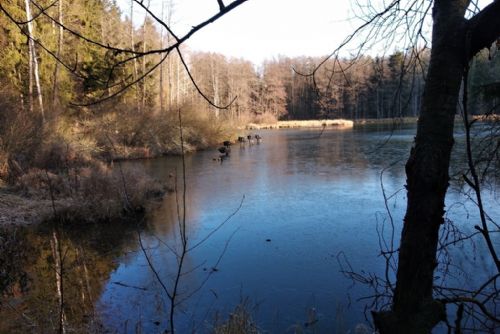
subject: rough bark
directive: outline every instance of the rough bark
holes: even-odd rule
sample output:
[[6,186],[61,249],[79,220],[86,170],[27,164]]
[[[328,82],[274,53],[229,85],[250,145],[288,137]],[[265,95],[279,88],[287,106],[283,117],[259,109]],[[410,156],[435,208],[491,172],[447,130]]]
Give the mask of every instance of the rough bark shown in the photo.
[[[164,74],[163,76],[164,63],[163,62],[160,66],[159,81],[159,95],[160,107],[159,112],[163,114],[164,106],[164,101],[163,96],[164,98],[163,78]],[[160,29],[160,45],[162,49],[164,47],[164,43],[163,33],[164,29],[162,26]],[[165,4],[163,0],[162,3],[161,19],[164,20],[164,6]]]
[[[59,0],[58,7],[58,20],[61,25],[59,25],[56,58],[60,59],[61,57],[63,41],[63,36],[64,32],[63,25],[63,0]],[[52,108],[54,108],[56,104],[57,99],[58,77],[59,65],[59,61],[55,60],[55,66],[53,75],[52,98]]]
[[[496,0],[468,22],[464,17],[469,1],[434,0],[433,13],[433,40],[430,63],[422,100],[422,106],[414,145],[406,165],[407,183],[407,207],[401,239],[396,285],[392,311],[374,314],[374,321],[381,333],[429,333],[434,326],[446,316],[444,305],[433,299],[433,284],[434,270],[437,265],[436,254],[439,230],[442,224],[445,211],[445,197],[449,180],[448,172],[453,141],[454,118],[459,98],[459,92],[465,67],[474,54],[484,47],[491,45],[500,34],[500,1]],[[494,28],[496,32],[481,33],[481,30]]]
[[[33,40],[33,21],[31,13],[29,1],[25,0],[25,5],[27,22],[28,32],[30,37],[28,42],[29,46],[30,75],[35,75],[34,76],[37,90],[37,95],[39,104],[40,112],[43,121],[44,115],[43,101],[40,81],[39,76],[38,60],[36,53],[35,44]],[[30,109],[33,110],[32,95],[32,87],[31,76],[30,77]]]
[[[134,32],[133,11],[133,4],[134,0],[130,0],[130,21],[131,25],[130,30],[130,38],[131,44],[130,48],[134,53],[135,49]],[[134,65],[133,70],[133,80],[135,81],[138,77],[138,70],[137,59],[138,58],[134,57],[133,62]],[[137,112],[140,112],[140,104],[139,91],[137,87],[135,87],[136,91],[136,104]]]

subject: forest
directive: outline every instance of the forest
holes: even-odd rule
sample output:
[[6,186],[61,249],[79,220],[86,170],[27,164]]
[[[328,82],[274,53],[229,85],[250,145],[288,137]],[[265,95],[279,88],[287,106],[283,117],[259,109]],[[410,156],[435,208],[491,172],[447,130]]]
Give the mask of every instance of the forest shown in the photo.
[[[85,320],[94,312],[92,294],[105,289],[96,276],[110,277],[118,267],[114,258],[130,250],[127,240],[137,241],[148,265],[168,297],[170,318],[160,321],[166,332],[174,332],[174,317],[185,256],[191,251],[186,230],[186,213],[191,207],[186,198],[186,154],[226,148],[213,160],[221,163],[229,156],[229,146],[238,147],[240,157],[262,138],[246,128],[250,124],[272,124],[279,121],[348,119],[358,126],[367,122],[396,124],[404,119],[417,128],[409,155],[396,158],[407,160],[406,171],[404,228],[395,227],[388,203],[396,197],[383,195],[393,230],[401,233],[401,247],[394,245],[394,234],[389,249],[379,249],[385,261],[384,292],[377,295],[390,300],[384,307],[373,309],[374,326],[382,333],[428,333],[443,319],[446,305],[456,305],[456,333],[460,333],[465,304],[470,323],[487,331],[498,329],[498,311],[491,311],[500,295],[496,286],[500,264],[496,252],[499,243],[489,235],[499,227],[485,211],[481,197],[482,186],[497,189],[498,167],[498,106],[500,102],[500,28],[494,19],[499,10],[497,0],[470,18],[465,14],[470,1],[459,8],[446,9],[446,1],[435,0],[434,31],[459,31],[457,46],[439,36],[432,45],[405,45],[376,56],[363,49],[358,54],[317,57],[275,56],[258,65],[244,59],[190,48],[188,37],[241,5],[247,0],[217,1],[221,11],[195,26],[184,36],[177,36],[171,28],[175,18],[172,1],[163,1],[162,13],[150,10],[145,1],[130,1],[128,11],[112,0],[9,0],[0,2],[0,313],[26,323],[21,332],[36,322],[39,331],[66,333],[74,320],[76,332],[101,332],[99,320]],[[437,294],[433,282],[441,248],[440,225],[444,230],[456,238],[450,245],[477,235],[483,236],[496,269],[477,290]],[[461,187],[469,186],[473,192],[467,195],[479,209],[481,222],[469,236],[445,224],[445,197],[452,178],[449,173],[455,124],[463,119],[466,171],[457,172]],[[176,208],[180,237],[173,252],[178,270],[171,287],[166,288],[142,240],[149,232],[144,218],[165,208],[165,201]],[[179,157],[179,164],[160,181],[134,160]],[[376,25],[378,18],[401,16],[400,1],[393,1],[366,23]],[[487,117],[486,136],[473,145],[470,131],[480,117]],[[352,168],[379,165],[371,151],[347,162]],[[82,311],[64,303],[64,281],[76,282],[67,292],[70,300],[82,300]],[[38,303],[48,297],[52,308],[24,313],[28,301]],[[342,161],[345,151],[340,140],[334,152],[319,146],[318,151]],[[2,308],[8,298],[18,298],[31,289],[19,307]],[[56,292],[47,294],[32,285],[33,276]],[[456,21],[441,18],[449,15],[471,22],[466,33]],[[274,154],[287,162],[295,152],[289,143],[284,154]],[[356,280],[379,284],[379,280],[348,272]],[[27,225],[41,226],[34,235],[16,228]],[[239,213],[245,202],[245,193],[239,207],[219,227]],[[322,131],[300,140],[322,140]],[[290,171],[306,161],[295,161],[286,166]],[[13,331],[13,324],[0,325],[0,331]],[[133,8],[144,10],[139,24]],[[360,141],[357,151],[375,144]],[[212,332],[228,333],[225,323]],[[389,248],[382,234],[377,246]],[[210,276],[219,268],[202,268]],[[324,165],[323,158],[314,157],[315,164]],[[419,1],[407,5],[410,13]],[[226,239],[223,255],[233,234]],[[429,15],[419,7],[418,15]],[[86,265],[95,260],[95,268]]]

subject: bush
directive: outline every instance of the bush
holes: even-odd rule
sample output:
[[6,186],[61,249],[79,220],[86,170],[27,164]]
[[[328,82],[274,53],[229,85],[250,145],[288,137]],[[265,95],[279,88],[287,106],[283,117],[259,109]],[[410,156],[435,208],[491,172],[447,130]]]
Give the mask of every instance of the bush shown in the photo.
[[[100,157],[105,159],[144,158],[155,157],[167,154],[181,154],[181,146],[178,113],[174,111],[161,113],[140,113],[132,109],[123,109],[125,110],[111,112],[94,119],[84,122],[85,132],[95,135],[95,141],[101,152]],[[207,113],[198,113],[191,104],[181,107],[183,127],[184,151],[189,152],[219,145],[222,141],[231,139],[233,124],[223,119],[212,119]]]
[[253,320],[251,315],[248,309],[249,305],[248,299],[244,299],[239,305],[237,305],[232,313],[230,313],[228,319],[222,323],[218,323],[218,321],[216,318],[216,324],[213,330],[213,334],[256,334],[261,333]]
[[147,203],[150,203],[152,199],[159,198],[168,190],[165,186],[153,180],[141,170],[134,168],[123,169],[123,178],[119,169],[100,163],[95,163],[90,166],[73,169],[65,173],[58,174],[35,168],[31,169],[17,181],[16,186],[17,190],[26,196],[40,200],[53,200],[56,207],[56,213],[59,219],[68,222],[91,222],[106,221],[138,214],[144,212]]
[[20,109],[18,105],[18,101],[14,99],[14,94],[4,90],[0,92],[0,178],[10,182],[22,173],[23,169],[31,165],[31,159],[42,143],[43,132],[40,118],[26,110]]
[[274,115],[270,113],[263,113],[255,116],[252,123],[261,124],[273,124],[277,123],[278,120],[275,115]]

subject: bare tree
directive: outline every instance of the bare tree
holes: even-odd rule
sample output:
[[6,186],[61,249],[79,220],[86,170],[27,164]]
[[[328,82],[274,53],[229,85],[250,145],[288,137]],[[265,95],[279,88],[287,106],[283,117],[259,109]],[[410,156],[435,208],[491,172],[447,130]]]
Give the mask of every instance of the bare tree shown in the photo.
[[[29,49],[29,88],[30,110],[33,111],[33,100],[32,79],[34,75],[37,90],[37,94],[41,116],[44,118],[43,100],[42,95],[40,81],[39,76],[38,61],[34,42],[32,38],[30,38],[28,43]],[[29,0],[25,0],[26,18],[26,22],[29,36],[33,36],[33,19],[31,13],[30,4]]]
[[[406,164],[407,186],[407,207],[400,244],[395,287],[389,311],[374,312],[375,325],[381,333],[429,333],[436,324],[446,319],[445,300],[434,299],[434,271],[437,265],[436,254],[438,250],[439,232],[444,223],[445,198],[449,182],[450,157],[454,141],[453,137],[454,123],[462,81],[471,60],[481,49],[490,47],[500,35],[500,1],[495,0],[480,11],[475,1],[465,0],[454,1],[444,0],[435,0],[431,2],[394,0],[377,9],[371,1],[364,7],[365,21],[329,58],[338,56],[338,51],[353,41],[355,36],[363,36],[365,41],[358,49],[358,53],[378,41],[377,36],[384,36],[383,42],[386,47],[397,41],[415,46],[428,43],[425,31],[426,23],[432,20],[432,42],[430,62],[421,104],[421,110],[415,141]],[[497,258],[492,254],[492,261],[500,269]],[[488,311],[483,308],[482,312],[488,315]],[[477,303],[469,298],[468,303]],[[326,64],[327,58],[320,65]]]
[[[63,24],[63,0],[58,0],[58,21],[62,24],[59,26],[58,33],[57,47],[56,56],[57,58],[61,58],[62,49],[64,41],[63,38],[64,34],[64,30],[62,25]],[[55,106],[57,97],[58,80],[59,62],[56,61],[53,75],[52,98],[52,109]]]

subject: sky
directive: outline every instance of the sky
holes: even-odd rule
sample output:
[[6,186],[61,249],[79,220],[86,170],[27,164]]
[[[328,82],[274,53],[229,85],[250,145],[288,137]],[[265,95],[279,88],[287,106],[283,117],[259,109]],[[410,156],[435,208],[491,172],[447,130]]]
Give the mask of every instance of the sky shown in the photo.
[[[350,7],[351,0],[249,0],[223,17],[199,31],[186,42],[191,50],[209,51],[221,53],[229,57],[243,58],[251,61],[255,64],[260,64],[267,59],[283,55],[292,57],[299,56],[323,56],[329,53],[353,30],[354,22],[348,19],[354,15]],[[188,31],[192,26],[200,23],[218,12],[218,5],[216,0],[174,0],[174,7],[172,18],[174,30],[178,36]],[[140,24],[143,19],[144,11],[135,3],[134,20],[135,24]],[[161,0],[151,0],[151,8],[157,15],[161,17]],[[119,5],[126,16],[130,11],[130,0],[117,0]],[[230,4],[230,0],[224,1]]]
[[[354,17],[360,10],[352,7],[369,0],[249,0],[213,23],[205,27],[190,38],[186,44],[191,50],[217,52],[229,57],[235,57],[247,59],[258,65],[265,61],[281,55],[292,57],[305,56],[321,57],[331,53],[351,33],[362,23]],[[180,36],[189,31],[191,27],[204,21],[218,12],[219,8],[216,0],[150,0],[150,8],[159,18],[162,12],[162,3],[173,2],[172,25],[175,33]],[[134,3],[134,22],[138,27],[144,20],[144,10]],[[131,0],[116,0],[125,15],[129,16]],[[380,51],[374,50],[371,55],[395,51],[384,49]],[[371,0],[372,3],[386,4],[389,0]],[[492,0],[479,0],[480,8]],[[342,56],[348,56],[348,48]],[[227,4],[234,0],[223,0]],[[166,17],[167,8],[163,13]]]

